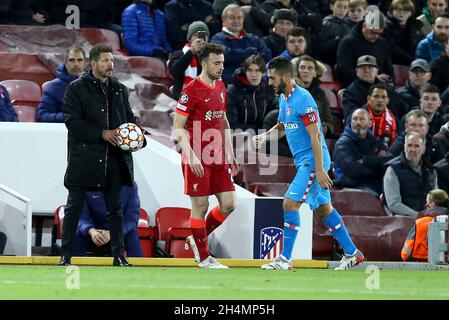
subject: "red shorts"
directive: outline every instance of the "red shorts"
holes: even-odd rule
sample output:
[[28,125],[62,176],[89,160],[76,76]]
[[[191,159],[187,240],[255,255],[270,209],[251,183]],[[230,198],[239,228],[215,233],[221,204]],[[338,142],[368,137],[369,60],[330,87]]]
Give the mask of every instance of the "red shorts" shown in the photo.
[[184,191],[185,194],[191,196],[206,196],[218,193],[230,191],[235,191],[235,189],[229,166],[228,164],[207,166],[208,165],[203,165],[204,169],[204,175],[201,177],[197,177],[191,170],[187,163],[182,165],[185,186]]

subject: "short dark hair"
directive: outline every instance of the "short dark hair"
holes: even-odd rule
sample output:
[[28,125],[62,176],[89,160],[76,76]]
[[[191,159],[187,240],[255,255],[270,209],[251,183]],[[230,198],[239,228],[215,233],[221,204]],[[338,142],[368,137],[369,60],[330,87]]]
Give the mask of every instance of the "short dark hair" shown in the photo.
[[316,71],[318,70],[318,65],[316,59],[308,55],[303,55],[298,58],[298,67],[299,65],[302,61],[309,61],[313,63]]
[[307,42],[308,38],[308,34],[306,30],[304,28],[300,27],[295,27],[288,31],[286,38],[286,41],[288,41],[289,37],[298,37],[303,36],[306,40]]
[[83,56],[84,59],[86,59],[86,55],[84,49],[78,46],[73,46],[66,50],[65,57],[65,62],[67,62],[68,57],[71,51],[72,52],[81,52]]
[[265,61],[261,55],[252,55],[245,59],[245,60],[242,65],[244,73],[245,72],[246,72],[250,65],[253,64],[257,65],[262,73],[265,73],[266,71]]
[[101,53],[113,53],[113,51],[112,47],[107,45],[102,44],[98,44],[93,46],[89,53],[89,58],[91,62],[93,60],[98,61],[101,55]]
[[421,96],[425,93],[438,93],[439,96],[441,93],[438,87],[432,84],[428,83],[420,90],[420,96]]
[[211,53],[218,54],[216,55],[223,54],[224,54],[225,51],[223,47],[215,43],[207,43],[200,49],[197,55],[200,64],[204,59],[208,58]]
[[367,95],[371,96],[373,91],[376,89],[381,89],[387,91],[388,96],[389,94],[388,88],[385,84],[379,83],[371,85],[369,89],[369,94]]
[[290,61],[285,57],[281,56],[278,56],[274,58],[268,63],[268,67],[269,71],[275,69],[278,74],[282,75],[286,73],[293,77],[293,67]]

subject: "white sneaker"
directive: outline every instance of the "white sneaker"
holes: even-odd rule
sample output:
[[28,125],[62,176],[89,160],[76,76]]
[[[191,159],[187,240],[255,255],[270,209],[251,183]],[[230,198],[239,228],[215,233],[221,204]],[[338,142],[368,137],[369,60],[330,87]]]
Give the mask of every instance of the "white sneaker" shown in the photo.
[[341,271],[346,270],[347,270],[354,267],[355,266],[366,260],[363,254],[360,250],[357,249],[355,253],[351,256],[349,256],[345,255],[340,262],[340,265],[333,270]]
[[292,268],[292,262],[288,260],[284,257],[281,255],[280,255],[271,262],[267,264],[262,265],[261,267],[262,269],[271,270],[276,270],[274,269],[283,270],[291,270]]
[[202,261],[198,263],[198,267],[205,269],[228,269],[228,266],[226,266],[220,263],[214,258],[212,256],[208,256],[207,258]]
[[194,239],[192,235],[190,237],[189,235],[186,239],[187,244],[189,245],[192,250],[194,254],[194,258],[197,263],[200,262],[200,257],[199,252]]

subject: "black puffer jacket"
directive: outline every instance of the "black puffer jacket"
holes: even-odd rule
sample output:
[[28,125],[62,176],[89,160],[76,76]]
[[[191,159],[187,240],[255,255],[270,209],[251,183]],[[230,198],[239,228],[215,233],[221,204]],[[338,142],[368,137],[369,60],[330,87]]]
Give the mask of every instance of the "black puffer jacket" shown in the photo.
[[391,48],[392,64],[409,65],[414,60],[416,45],[425,37],[421,32],[422,22],[411,16],[407,21],[405,28],[400,27],[399,22],[396,18],[388,14],[387,19],[387,27],[382,35],[390,44]]
[[227,105],[227,115],[231,128],[244,130],[251,129],[255,130],[263,128],[263,120],[267,113],[276,108],[276,103],[273,89],[269,87],[264,78],[259,86],[251,86],[248,81],[245,74],[241,68],[238,68],[234,74],[232,82],[227,89],[228,102]]
[[449,104],[449,58],[444,51],[441,57],[431,62],[431,67],[432,77],[429,82],[435,85],[440,89],[441,93],[441,98],[444,104]]
[[316,46],[319,59],[333,67],[336,63],[336,54],[339,42],[345,36],[350,33],[351,29],[348,23],[344,20],[332,15],[328,15],[323,19],[321,28],[318,36],[318,40]]
[[390,45],[386,39],[380,36],[374,43],[367,42],[362,32],[363,20],[352,28],[351,32],[342,39],[339,43],[336,57],[337,65],[336,72],[338,78],[345,88],[347,86],[356,79],[356,71],[355,71],[358,58],[364,55],[371,55],[376,58],[379,69],[378,74],[388,74],[390,78],[394,82],[394,72],[391,57],[391,50]]
[[63,185],[67,187],[74,186],[80,186],[88,188],[104,188],[106,181],[106,169],[108,158],[108,149],[115,148],[121,153],[129,171],[129,176],[133,182],[133,162],[131,153],[123,151],[104,141],[101,136],[104,129],[114,129],[124,123],[130,122],[135,123],[136,119],[130,107],[127,88],[115,78],[110,77],[109,81],[110,95],[110,100],[101,88],[100,81],[93,76],[91,72],[86,72],[78,79],[69,84],[64,97],[63,108],[65,123],[68,130],[68,162]]

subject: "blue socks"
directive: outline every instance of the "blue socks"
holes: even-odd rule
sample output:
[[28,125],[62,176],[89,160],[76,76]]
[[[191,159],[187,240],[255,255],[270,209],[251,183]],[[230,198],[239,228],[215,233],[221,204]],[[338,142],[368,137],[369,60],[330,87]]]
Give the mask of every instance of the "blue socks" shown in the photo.
[[330,215],[323,219],[323,221],[327,226],[330,230],[332,234],[337,241],[342,247],[346,255],[353,255],[357,250],[349,235],[341,217],[339,213],[334,208]]
[[284,211],[284,238],[282,254],[286,259],[290,260],[291,258],[293,248],[295,243],[299,228],[300,224],[300,216],[298,211]]

